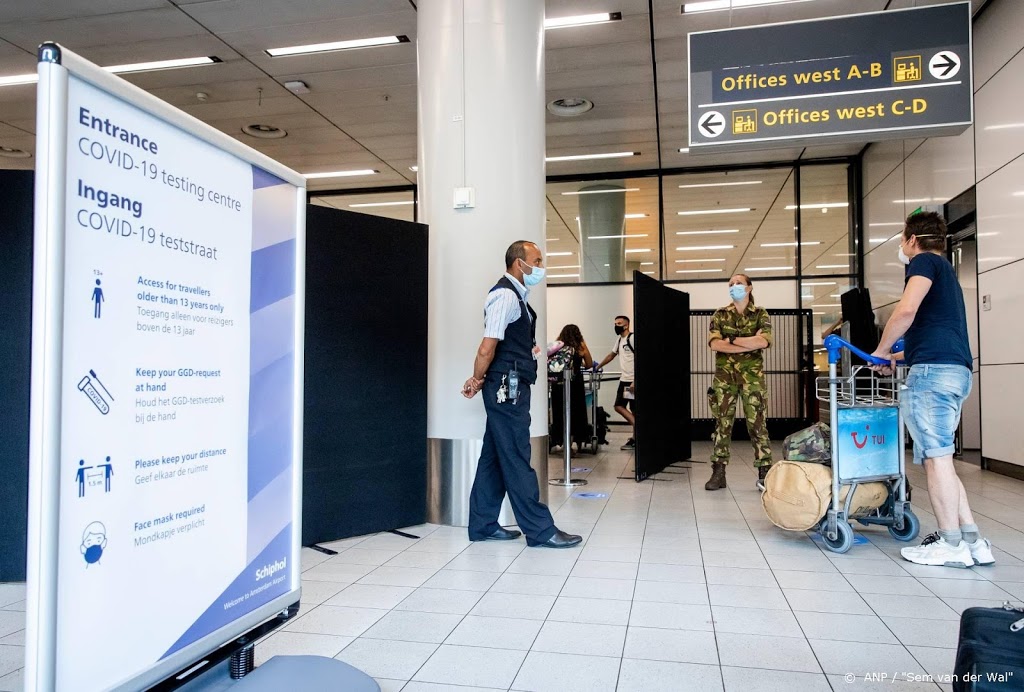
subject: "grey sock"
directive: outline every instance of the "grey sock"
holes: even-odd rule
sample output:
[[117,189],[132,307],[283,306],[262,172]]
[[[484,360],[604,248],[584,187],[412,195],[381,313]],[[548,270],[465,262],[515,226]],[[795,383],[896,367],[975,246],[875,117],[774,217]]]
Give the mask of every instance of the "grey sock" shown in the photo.
[[963,537],[960,529],[958,528],[950,531],[938,530],[938,533],[942,539],[952,546],[956,547],[960,544]]
[[975,543],[980,537],[979,527],[975,524],[965,524],[960,526],[960,530],[962,534],[963,540],[969,543]]

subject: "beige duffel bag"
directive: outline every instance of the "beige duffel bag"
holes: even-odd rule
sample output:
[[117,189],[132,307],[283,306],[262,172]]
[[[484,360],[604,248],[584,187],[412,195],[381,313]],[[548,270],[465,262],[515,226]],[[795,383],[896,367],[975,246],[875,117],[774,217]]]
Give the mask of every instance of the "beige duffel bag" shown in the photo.
[[[769,519],[777,526],[784,529],[801,531],[815,528],[825,515],[831,503],[831,468],[818,463],[779,461],[772,466],[765,480],[765,491],[762,495],[762,504]],[[851,506],[851,517],[863,516],[880,507],[887,499],[888,486],[880,481],[858,485]],[[849,486],[843,486],[841,495],[844,502],[849,491]]]

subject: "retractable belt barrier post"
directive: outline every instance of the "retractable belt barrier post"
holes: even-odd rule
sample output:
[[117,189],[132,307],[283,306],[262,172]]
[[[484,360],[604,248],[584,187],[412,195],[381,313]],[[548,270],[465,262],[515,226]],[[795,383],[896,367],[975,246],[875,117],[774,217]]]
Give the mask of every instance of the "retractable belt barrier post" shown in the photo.
[[564,474],[563,478],[549,480],[549,484],[564,487],[573,487],[586,485],[587,481],[583,479],[571,479],[571,447],[572,443],[571,432],[571,390],[572,368],[567,366],[563,371],[563,390],[564,396],[563,417],[563,442]]

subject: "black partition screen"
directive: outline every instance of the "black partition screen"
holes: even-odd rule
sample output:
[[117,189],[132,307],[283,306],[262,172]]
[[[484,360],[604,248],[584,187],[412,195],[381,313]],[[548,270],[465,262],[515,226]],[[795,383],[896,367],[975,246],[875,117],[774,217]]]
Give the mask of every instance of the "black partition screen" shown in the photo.
[[671,288],[639,272],[634,272],[634,321],[640,331],[635,341],[635,379],[638,408],[636,423],[635,477],[638,482],[662,470],[670,464],[690,458],[692,453],[691,434],[690,362],[690,323],[689,294]]
[[427,226],[311,205],[307,207],[303,539],[305,545],[423,523],[426,515],[427,342]]
[[4,518],[0,525],[0,581],[25,581],[28,502],[28,466],[32,300],[33,196],[34,176],[32,171],[8,171],[0,171],[0,233],[3,237],[3,250],[0,254],[0,276],[4,282],[0,294],[0,315],[3,323],[0,341],[0,422],[0,513]]
[[[773,331],[773,344],[765,353],[765,371],[768,387],[768,428],[771,439],[781,439],[793,432],[808,426],[817,407],[813,399],[814,375],[812,353],[812,310],[768,309]],[[715,354],[707,347],[706,342],[713,310],[692,311],[690,321],[694,341],[691,353],[693,430],[698,439],[710,439],[714,425],[709,408],[707,392],[711,385],[715,369]],[[737,405],[737,418],[734,425],[733,439],[749,439],[742,407]]]

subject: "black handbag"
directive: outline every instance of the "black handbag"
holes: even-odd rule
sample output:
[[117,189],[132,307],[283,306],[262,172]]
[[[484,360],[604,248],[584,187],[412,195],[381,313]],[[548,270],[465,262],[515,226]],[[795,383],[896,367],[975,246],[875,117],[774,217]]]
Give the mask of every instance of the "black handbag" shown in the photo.
[[1009,692],[1013,690],[1024,690],[1024,608],[1016,608],[1007,603],[1001,608],[972,607],[964,611],[961,618],[958,647],[954,671],[953,692]]

